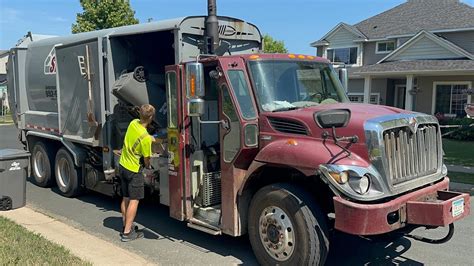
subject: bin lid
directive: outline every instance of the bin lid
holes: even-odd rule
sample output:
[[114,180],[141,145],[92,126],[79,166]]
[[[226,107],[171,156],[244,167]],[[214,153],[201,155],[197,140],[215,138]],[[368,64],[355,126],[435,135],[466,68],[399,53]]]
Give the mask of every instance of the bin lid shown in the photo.
[[6,160],[13,159],[28,157],[30,156],[30,153],[28,151],[17,149],[1,149],[0,152],[0,161]]

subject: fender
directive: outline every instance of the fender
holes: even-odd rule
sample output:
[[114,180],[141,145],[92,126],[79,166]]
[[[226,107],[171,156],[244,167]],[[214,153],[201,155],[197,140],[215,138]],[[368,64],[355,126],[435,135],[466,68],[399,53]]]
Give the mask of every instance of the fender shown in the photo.
[[[325,141],[313,139],[296,139],[291,144],[286,138],[276,140],[265,146],[256,156],[255,161],[268,164],[287,165],[298,170],[308,176],[314,175],[320,164],[335,163],[342,165],[351,165],[363,167],[367,167],[371,164],[356,153],[364,150],[363,145],[354,145],[350,148],[351,154],[350,156],[339,147],[334,144],[333,140],[327,140]],[[252,168],[250,166],[248,176],[252,174],[250,171]],[[341,143],[344,147],[347,143]]]

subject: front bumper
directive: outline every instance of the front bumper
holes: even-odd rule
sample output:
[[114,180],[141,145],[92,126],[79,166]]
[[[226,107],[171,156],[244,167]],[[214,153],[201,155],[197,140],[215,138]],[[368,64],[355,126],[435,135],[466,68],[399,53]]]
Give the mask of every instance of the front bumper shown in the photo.
[[[449,181],[447,177],[439,183],[406,194],[384,203],[372,204],[367,204],[355,203],[344,199],[339,196],[333,198],[335,210],[335,228],[346,233],[357,235],[373,235],[386,233],[403,227],[409,224],[431,226],[445,226],[468,215],[470,211],[470,198],[468,194],[464,193],[448,192]],[[459,209],[462,204],[462,213]],[[455,210],[452,209],[456,205]]]

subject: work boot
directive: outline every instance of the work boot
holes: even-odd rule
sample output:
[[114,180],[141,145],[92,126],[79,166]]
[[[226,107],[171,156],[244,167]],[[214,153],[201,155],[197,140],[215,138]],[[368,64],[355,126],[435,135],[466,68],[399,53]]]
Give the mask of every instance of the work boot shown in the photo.
[[145,237],[144,236],[143,232],[137,232],[133,227],[132,230],[128,233],[127,234],[123,233],[121,235],[121,241],[123,242],[127,242],[135,240],[141,238]]

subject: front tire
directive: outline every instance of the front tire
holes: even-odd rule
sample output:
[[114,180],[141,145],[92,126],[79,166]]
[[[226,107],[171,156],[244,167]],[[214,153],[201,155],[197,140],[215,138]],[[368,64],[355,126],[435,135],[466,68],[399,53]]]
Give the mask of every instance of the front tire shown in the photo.
[[61,194],[67,197],[74,197],[82,193],[82,177],[80,169],[75,167],[72,157],[66,149],[62,148],[57,151],[55,162],[55,170],[56,182],[58,186],[59,190]]
[[51,187],[54,183],[54,178],[52,172],[52,166],[51,162],[54,157],[52,156],[50,151],[48,151],[44,143],[40,141],[36,141],[33,145],[32,153],[31,158],[31,162],[32,172],[35,184],[41,187]]
[[254,252],[260,264],[265,265],[323,265],[327,257],[329,246],[327,225],[325,217],[307,192],[293,185],[280,183],[281,184],[273,184],[262,188],[256,193],[251,202],[249,212],[248,228],[250,241]]

